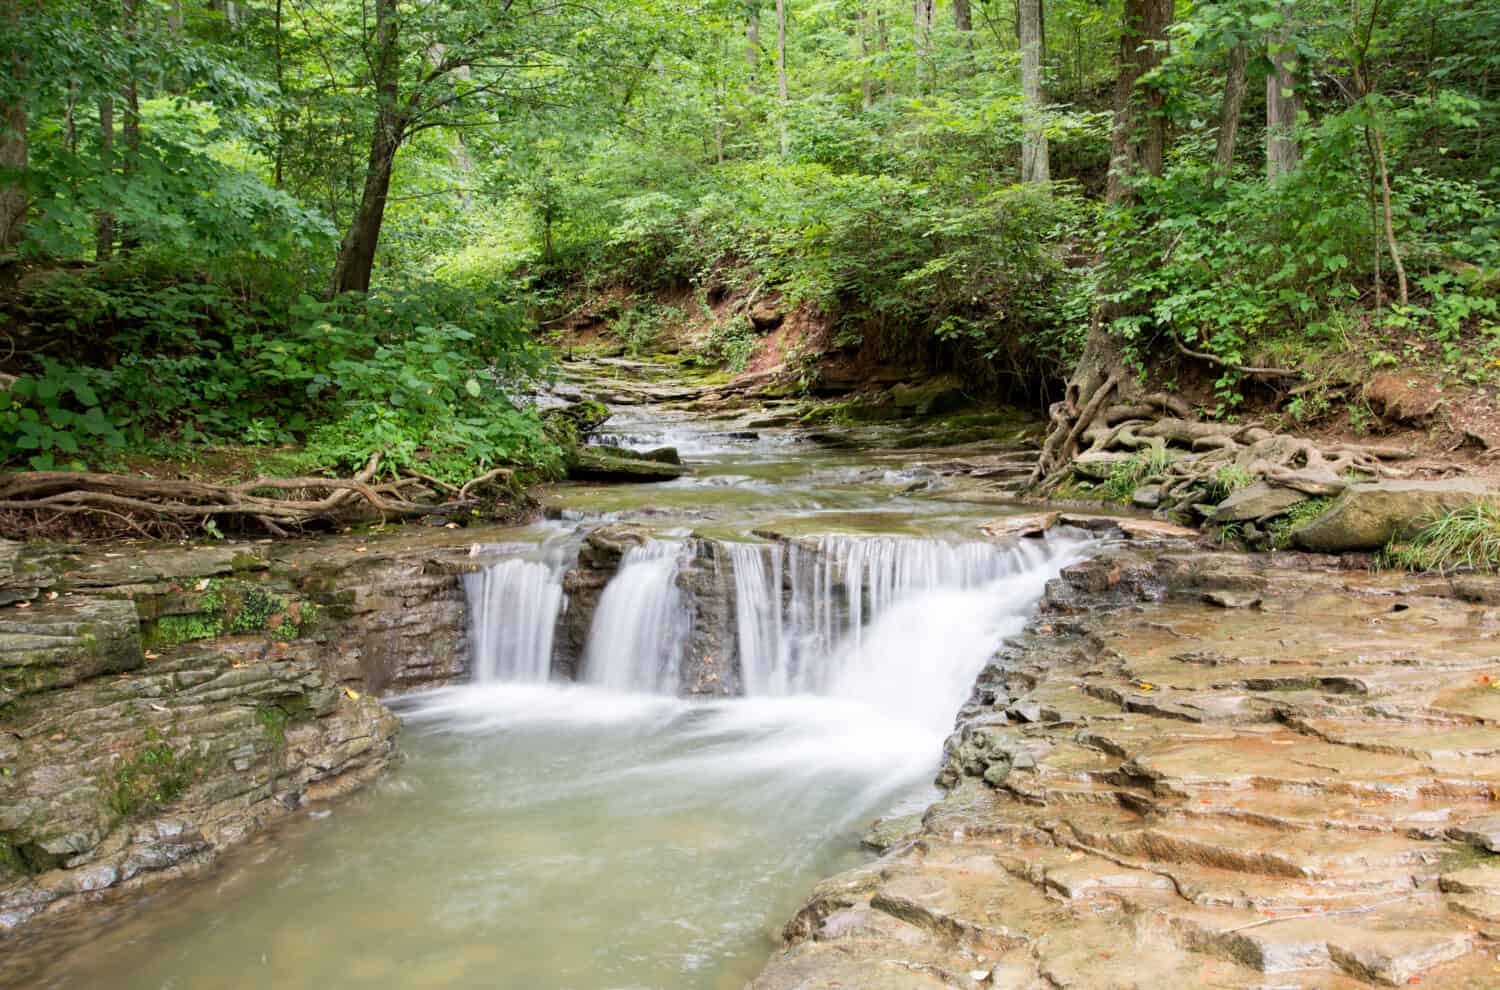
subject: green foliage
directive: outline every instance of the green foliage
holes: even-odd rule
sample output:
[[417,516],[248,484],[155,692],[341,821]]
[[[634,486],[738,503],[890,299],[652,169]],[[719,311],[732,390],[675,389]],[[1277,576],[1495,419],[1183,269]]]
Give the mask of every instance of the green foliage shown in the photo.
[[1381,559],[1390,565],[1414,571],[1446,571],[1465,569],[1494,572],[1500,570],[1500,503],[1481,501],[1446,514],[1432,521],[1408,542],[1394,542],[1385,549]]
[[199,613],[190,615],[169,615],[158,618],[148,631],[147,640],[150,646],[173,646],[188,642],[216,638],[224,633],[222,617],[213,613]]
[[1284,549],[1290,545],[1290,536],[1296,528],[1321,516],[1332,503],[1333,499],[1326,497],[1318,497],[1306,500],[1293,506],[1283,514],[1267,524],[1266,529],[1271,545],[1277,549]]
[[[0,424],[13,420],[22,427],[0,439],[0,463],[23,460],[35,467],[57,464],[59,451],[79,463],[107,463],[125,449],[173,449],[173,445],[209,443],[304,444],[293,464],[303,470],[350,471],[380,450],[391,467],[416,467],[443,478],[464,479],[502,462],[544,465],[556,460],[534,416],[509,397],[546,369],[546,356],[530,341],[518,311],[475,292],[431,285],[367,298],[347,295],[326,303],[306,295],[279,295],[286,289],[273,278],[247,298],[242,287],[207,277],[181,277],[170,258],[143,253],[121,263],[42,278],[22,302],[29,326],[52,328],[54,347],[72,360],[44,359],[39,373],[22,377],[0,403]],[[98,359],[101,337],[107,340],[103,362]]]
[[633,356],[638,356],[651,351],[665,328],[682,319],[684,313],[675,307],[646,302],[635,302],[621,313],[609,326],[610,332],[626,345],[627,352]]
[[197,764],[188,756],[179,754],[160,730],[153,728],[147,731],[142,745],[115,763],[107,775],[105,792],[109,808],[120,818],[128,818],[168,806],[179,799],[191,783]]

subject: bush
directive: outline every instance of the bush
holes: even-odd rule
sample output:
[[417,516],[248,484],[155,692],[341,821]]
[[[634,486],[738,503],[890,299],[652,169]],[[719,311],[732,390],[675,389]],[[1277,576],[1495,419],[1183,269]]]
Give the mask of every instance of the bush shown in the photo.
[[183,277],[159,258],[139,257],[122,263],[44,278],[21,303],[23,317],[29,325],[55,328],[60,359],[44,359],[0,398],[0,464],[24,463],[35,469],[111,463],[124,449],[162,453],[197,444],[307,445],[295,463],[310,469],[348,471],[382,450],[390,466],[414,466],[451,481],[505,461],[548,466],[557,460],[534,415],[512,398],[547,367],[545,354],[530,339],[520,309],[497,303],[476,290],[427,285],[396,293],[321,301],[305,295],[276,295],[277,284],[249,294],[205,275]]

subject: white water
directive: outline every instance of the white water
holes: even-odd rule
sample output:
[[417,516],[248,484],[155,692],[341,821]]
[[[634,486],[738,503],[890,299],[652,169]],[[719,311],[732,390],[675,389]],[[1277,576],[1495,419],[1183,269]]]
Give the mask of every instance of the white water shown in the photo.
[[512,557],[465,576],[464,583],[469,606],[474,680],[479,683],[500,682],[545,682],[549,678],[555,632],[563,597],[560,575],[556,568],[542,562]]
[[1026,541],[1007,547],[981,542],[951,543],[936,540],[878,537],[824,536],[815,545],[733,544],[730,549],[735,578],[739,661],[747,695],[817,694],[861,700],[891,714],[911,715],[924,724],[950,720],[985,660],[1034,605],[1048,580],[1077,556],[1078,544],[1066,540]]
[[583,676],[588,683],[611,690],[663,694],[677,693],[680,664],[692,628],[685,598],[676,581],[682,545],[670,542],[652,541],[626,552],[619,570],[603,591],[591,626],[583,662]]

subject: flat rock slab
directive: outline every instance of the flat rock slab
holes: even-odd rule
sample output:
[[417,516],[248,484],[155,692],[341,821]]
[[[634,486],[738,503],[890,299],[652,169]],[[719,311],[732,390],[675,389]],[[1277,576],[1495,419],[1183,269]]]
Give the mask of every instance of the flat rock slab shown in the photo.
[[[790,946],[766,972],[797,977],[760,988],[863,986],[852,966],[921,959],[921,973],[941,972],[946,985],[1116,990],[1172,987],[1340,990],[1420,984],[1454,990],[1500,987],[1500,966],[1484,941],[1500,931],[1500,737],[1500,624],[1488,620],[1493,607],[1458,594],[1449,581],[1330,570],[1311,559],[1183,552],[1170,546],[1118,544],[1053,580],[1036,619],[988,666],[945,747],[938,780],[948,795],[926,811],[916,842],[894,846],[879,862],[824,884],[788,931]],[[1034,518],[1009,522],[1016,534],[1038,525]]]

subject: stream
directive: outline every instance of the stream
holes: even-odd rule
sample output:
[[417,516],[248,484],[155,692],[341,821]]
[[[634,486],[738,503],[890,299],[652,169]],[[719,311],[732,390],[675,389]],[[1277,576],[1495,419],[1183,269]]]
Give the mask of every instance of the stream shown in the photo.
[[[1007,510],[936,486],[919,450],[817,446],[790,428],[747,430],[743,422],[697,420],[649,405],[621,412],[607,438],[634,447],[676,446],[693,473],[658,485],[559,485],[545,495],[550,522],[486,534],[472,549],[480,568],[467,578],[475,656],[473,683],[391,701],[404,721],[402,765],[356,797],[306,813],[228,855],[203,882],[167,887],[65,960],[40,985],[55,987],[171,988],[492,987],[582,990],[740,990],[766,962],[784,925],[817,880],[865,860],[858,838],[876,817],[919,810],[933,799],[932,776],[956,712],[1003,637],[1019,631],[1050,578],[1086,550],[1082,538],[1060,535],[1012,546],[978,541],[977,523]],[[727,541],[743,698],[678,698],[690,616],[675,579],[691,536]],[[628,553],[597,604],[577,684],[550,677],[564,576],[588,530],[616,520],[644,524],[652,537]]]

